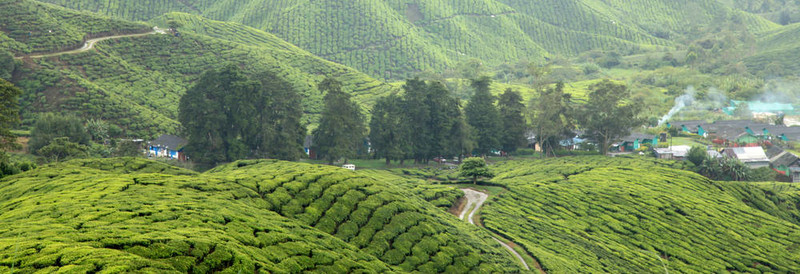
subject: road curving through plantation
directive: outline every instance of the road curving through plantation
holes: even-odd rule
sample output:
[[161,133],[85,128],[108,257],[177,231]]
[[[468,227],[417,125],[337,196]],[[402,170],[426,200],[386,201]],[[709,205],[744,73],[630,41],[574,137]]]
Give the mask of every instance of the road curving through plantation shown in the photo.
[[[459,216],[460,219],[465,220],[465,216],[467,221],[471,224],[475,225],[474,216],[479,210],[480,208],[488,198],[488,194],[482,192],[467,188],[461,189],[465,194],[465,198],[467,199],[467,203],[462,211]],[[496,241],[504,247],[510,252],[519,260],[526,270],[530,270],[530,268],[521,255],[509,245],[495,237],[491,237]]]
[[117,35],[95,38],[87,40],[86,41],[81,48],[52,53],[27,55],[23,56],[15,57],[15,59],[32,58],[42,58],[70,54],[74,54],[88,51],[94,48],[95,44],[98,42],[106,40],[130,37],[136,37],[149,35],[156,34],[162,34],[165,32],[156,29],[150,32],[144,33],[131,34]]

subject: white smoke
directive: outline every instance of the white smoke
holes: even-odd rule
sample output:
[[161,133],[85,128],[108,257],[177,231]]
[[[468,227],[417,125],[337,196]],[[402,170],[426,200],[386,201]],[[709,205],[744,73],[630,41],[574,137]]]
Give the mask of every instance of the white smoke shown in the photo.
[[684,108],[693,104],[695,100],[696,91],[693,86],[689,86],[686,90],[683,95],[680,96],[675,99],[675,103],[671,110],[659,120],[658,125],[660,126],[671,119],[674,115],[678,113]]

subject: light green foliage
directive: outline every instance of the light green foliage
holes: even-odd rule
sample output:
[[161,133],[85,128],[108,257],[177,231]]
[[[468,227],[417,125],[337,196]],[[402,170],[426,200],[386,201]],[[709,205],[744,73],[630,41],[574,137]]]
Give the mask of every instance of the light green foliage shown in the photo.
[[79,48],[87,38],[112,34],[140,33],[147,31],[151,28],[144,24],[112,19],[87,12],[80,12],[29,0],[2,0],[0,4],[0,31],[0,49],[6,49],[11,51],[15,54],[26,54],[38,52],[52,52],[67,49]]
[[[408,172],[420,170],[402,170],[396,169],[386,170],[365,169],[357,171],[360,174],[364,174],[382,182],[386,182],[405,189],[413,193],[417,196],[444,210],[450,209],[464,194],[464,192],[451,185],[444,185],[429,182],[425,177],[421,171],[419,174],[411,174]],[[414,178],[419,176],[424,178]]]
[[696,174],[671,168],[680,167],[681,163],[642,158],[570,157],[530,161],[505,161],[491,167],[498,174],[491,182],[505,186],[509,190],[488,201],[481,213],[484,226],[513,241],[537,258],[548,273],[601,272],[639,272],[662,273],[665,265],[669,272],[797,272],[800,265],[799,235],[795,209],[788,209],[797,203],[796,189],[785,188],[771,183],[754,187],[748,184],[710,181]]
[[172,13],[154,21],[176,20],[184,24],[179,38],[169,35],[151,35],[140,37],[107,40],[98,43],[95,49],[84,53],[32,60],[33,65],[28,68],[17,68],[20,77],[17,83],[26,92],[21,99],[24,117],[32,120],[34,112],[67,110],[106,121],[122,128],[125,136],[155,137],[163,133],[177,134],[179,124],[177,120],[179,99],[204,71],[219,68],[221,60],[240,65],[249,75],[257,76],[264,71],[272,71],[282,80],[288,82],[302,97],[302,108],[305,114],[303,123],[316,124],[322,108],[322,95],[316,88],[316,84],[323,79],[323,74],[336,76],[347,90],[352,91],[354,98],[368,109],[379,95],[387,94],[393,88],[354,70],[316,57],[268,33],[238,24],[215,21],[187,14]]
[[336,238],[264,208],[264,203],[253,199],[259,195],[255,190],[235,183],[195,175],[191,172],[144,160],[123,158],[91,161],[75,161],[43,168],[0,182],[0,205],[2,212],[0,235],[0,271],[45,271],[114,272],[121,271],[170,273],[203,272],[324,272],[380,272],[389,270],[388,265]]
[[494,177],[494,173],[488,168],[486,163],[484,159],[479,157],[471,157],[465,159],[459,168],[461,176],[472,177],[474,183],[476,183],[478,177],[484,177],[489,178]]
[[484,67],[527,58],[540,61],[554,55],[573,55],[594,49],[615,50],[623,54],[676,48],[687,39],[693,39],[692,27],[710,25],[719,26],[736,17],[751,34],[780,27],[760,16],[734,9],[743,7],[712,0],[686,2],[643,0],[630,1],[612,0],[597,1],[579,0],[553,1],[501,0],[482,0],[467,2],[454,0],[414,1],[347,1],[297,2],[278,0],[254,0],[244,3],[231,0],[218,1],[202,0],[186,5],[177,0],[167,0],[145,7],[134,1],[122,0],[97,1],[45,0],[52,3],[101,13],[127,19],[148,20],[170,11],[187,12],[218,20],[233,21],[268,31],[319,56],[350,66],[379,78],[400,79],[410,77],[412,72],[430,70],[441,71],[473,58],[485,61]]

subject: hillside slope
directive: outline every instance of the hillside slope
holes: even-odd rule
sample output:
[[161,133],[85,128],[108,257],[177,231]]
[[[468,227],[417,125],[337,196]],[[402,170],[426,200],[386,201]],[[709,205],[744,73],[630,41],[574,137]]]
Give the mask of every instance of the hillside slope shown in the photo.
[[113,19],[88,12],[79,12],[48,4],[25,0],[0,0],[0,49],[9,49],[13,54],[20,55],[39,52],[50,52],[80,47],[87,38],[114,34],[146,32],[150,30],[149,25]]
[[181,21],[180,36],[160,34],[129,38],[111,39],[97,43],[94,50],[82,53],[25,61],[12,80],[26,91],[22,98],[23,110],[27,118],[31,112],[50,111],[73,111],[87,117],[102,118],[125,129],[128,135],[147,137],[165,133],[176,133],[179,127],[176,120],[178,100],[204,71],[228,63],[238,64],[251,73],[271,70],[294,85],[304,98],[303,105],[306,121],[313,124],[321,109],[322,94],[317,91],[316,84],[329,74],[343,82],[344,88],[368,109],[378,96],[386,94],[395,88],[352,69],[317,57],[270,34],[239,24],[215,21],[188,14],[172,13],[152,20],[156,23],[165,26],[167,21]]
[[123,158],[98,160],[79,160],[46,167],[0,180],[0,272],[13,269],[25,271],[101,271],[202,272],[221,271],[249,273],[264,271],[278,273],[314,271],[323,273],[405,271],[466,273],[509,272],[518,270],[507,254],[482,231],[467,226],[450,215],[401,188],[339,168],[275,161],[241,161],[199,174],[140,159]]
[[800,56],[800,43],[796,37],[800,37],[800,23],[796,23],[784,27],[780,29],[766,33],[758,40],[758,50],[756,54],[745,59],[745,62],[752,71],[766,71],[768,76],[773,76],[794,75],[800,68],[800,59],[797,57]]
[[646,162],[636,159],[620,159],[597,157],[580,157],[530,161],[509,161],[493,167],[498,175],[491,182],[506,186],[508,190],[491,199],[485,206],[481,216],[485,227],[518,243],[539,260],[547,271],[558,273],[595,272],[625,273],[630,272],[689,272],[797,272],[800,268],[800,226],[788,220],[792,214],[770,214],[768,206],[760,209],[743,202],[744,193],[763,194],[760,188],[742,188],[726,182],[713,182],[693,173],[665,167],[662,162]]
[[239,22],[270,32],[317,55],[355,68],[379,78],[406,78],[410,73],[429,69],[441,71],[469,58],[478,58],[490,64],[514,63],[520,60],[539,61],[552,55],[573,55],[590,50],[617,51],[628,53],[674,48],[676,41],[685,41],[691,28],[723,23],[730,20],[740,20],[754,33],[777,28],[778,25],[754,14],[735,9],[735,5],[713,0],[690,1],[642,0],[631,1],[611,0],[526,1],[512,0],[482,0],[467,2],[452,0],[420,1],[385,0],[381,1],[280,1],[276,0],[220,1],[201,0],[187,1],[165,0],[145,8],[132,0],[87,1],[45,0],[48,2],[126,19],[149,20],[169,11],[181,11],[219,20]]

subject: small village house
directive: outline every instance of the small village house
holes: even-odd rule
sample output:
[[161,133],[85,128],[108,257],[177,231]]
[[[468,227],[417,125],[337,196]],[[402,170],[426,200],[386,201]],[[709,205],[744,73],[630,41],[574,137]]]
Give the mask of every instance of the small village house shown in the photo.
[[188,159],[183,152],[183,149],[187,142],[186,140],[180,137],[173,135],[169,135],[165,134],[154,140],[148,143],[148,157],[165,158],[174,159],[184,161]]
[[685,160],[688,155],[688,153],[692,146],[684,145],[680,145],[678,146],[671,146],[667,148],[658,148],[654,149],[655,156],[660,159],[681,160]]
[[725,148],[723,152],[724,156],[735,158],[739,160],[751,168],[769,167],[770,161],[762,147],[757,146],[755,147],[735,147]]

